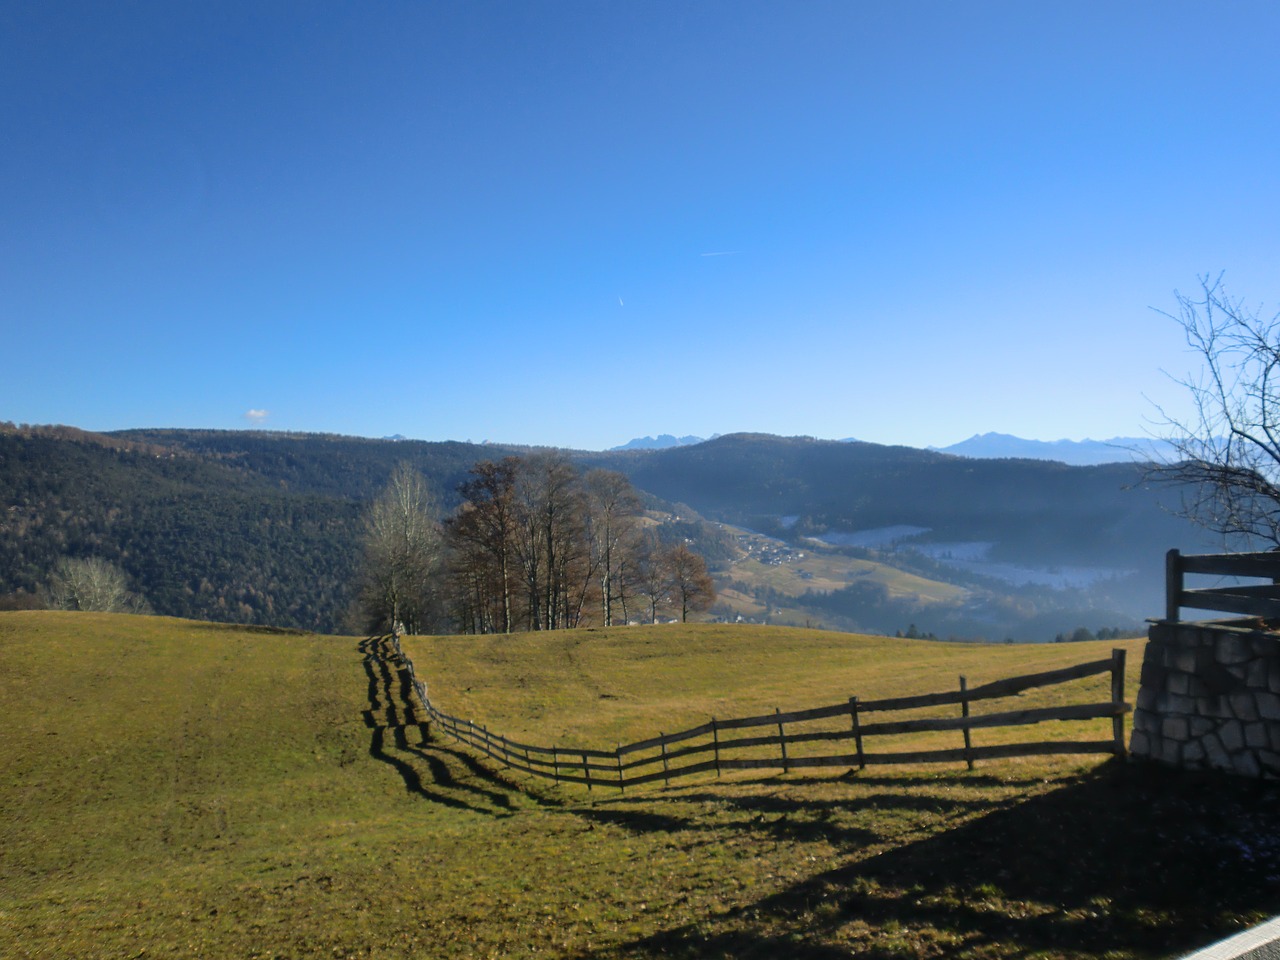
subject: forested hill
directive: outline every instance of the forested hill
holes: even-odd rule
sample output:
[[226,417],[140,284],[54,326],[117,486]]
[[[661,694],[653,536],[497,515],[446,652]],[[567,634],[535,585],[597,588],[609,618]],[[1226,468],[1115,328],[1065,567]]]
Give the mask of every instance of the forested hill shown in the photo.
[[[447,513],[458,503],[457,486],[476,462],[530,451],[526,448],[243,431],[137,430],[98,436],[69,428],[20,428],[0,423],[0,603],[21,603],[46,582],[59,557],[99,557],[120,564],[134,588],[161,614],[332,632],[350,630],[362,511],[400,462],[407,462],[431,480]],[[1136,466],[1072,467],[1037,461],[967,459],[908,448],[754,435],[735,435],[670,450],[567,454],[585,467],[601,466],[622,471],[658,505],[684,503],[711,519],[740,523],[797,542],[803,536],[902,525],[930,528],[926,540],[989,540],[998,554],[1016,560],[1126,567],[1148,571],[1154,584],[1167,547],[1196,548],[1202,540],[1193,529],[1161,508]]]
[[353,605],[359,558],[360,520],[365,506],[386,483],[396,463],[408,462],[432,482],[446,511],[456,506],[458,485],[475,462],[521,452],[518,448],[458,443],[398,442],[336,436],[253,431],[133,430],[100,435],[69,427],[0,427],[0,601],[24,604],[46,583],[59,557],[99,557],[120,565],[137,591],[162,615],[339,632],[354,629]]
[[445,441],[382,440],[320,434],[298,434],[262,431],[237,431],[151,429],[123,431],[105,435],[110,440],[123,440],[181,452],[224,465],[235,473],[263,480],[291,492],[318,494],[367,502],[384,486],[394,466],[405,461],[425,476],[437,490],[448,509],[456,504],[456,490],[473,464],[484,459],[497,459],[510,454],[524,452],[529,448]]
[[284,490],[261,476],[204,457],[82,433],[52,432],[34,435],[0,431],[0,595],[31,595],[46,582],[58,558],[95,556],[118,563],[158,613],[203,619],[336,630],[347,612],[357,559],[356,540],[361,506],[356,500]]
[[1144,482],[1145,465],[1121,463],[1090,467],[1073,467],[1045,460],[973,459],[905,447],[736,433],[697,445],[639,453],[611,453],[594,458],[598,463],[626,472],[637,486],[665,500],[687,503],[705,516],[787,536],[809,533],[848,532],[903,525],[929,528],[931,538],[940,541],[995,541],[1003,553],[1023,560],[1114,565],[1161,564],[1164,551],[1173,546],[1192,547],[1205,541],[1202,534],[1167,508],[1178,501],[1176,490],[1152,488]]

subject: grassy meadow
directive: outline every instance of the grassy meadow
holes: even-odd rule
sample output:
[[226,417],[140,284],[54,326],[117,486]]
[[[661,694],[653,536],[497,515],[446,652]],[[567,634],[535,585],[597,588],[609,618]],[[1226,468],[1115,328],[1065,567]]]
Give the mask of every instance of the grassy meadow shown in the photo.
[[[857,583],[874,584],[883,588],[887,597],[897,600],[907,600],[927,606],[935,604],[952,605],[962,603],[969,591],[956,585],[919,576],[885,564],[849,556],[812,542],[802,550],[739,527],[722,525],[742,543],[752,544],[752,553],[744,552],[722,573],[718,587],[718,607],[748,618],[767,618],[774,623],[805,623],[812,613],[806,614],[801,601],[809,591],[822,592],[837,591]],[[752,593],[760,587],[773,591],[773,606],[767,605]],[[765,562],[761,556],[773,552],[785,554],[785,562]]]
[[[1183,776],[1086,757],[961,765],[692,779],[667,789],[587,792],[503,772],[446,742],[428,739],[393,665],[360,640],[151,618],[24,611],[0,616],[0,956],[20,958],[217,957],[898,957],[1159,957],[1176,955],[1280,909],[1280,811],[1273,786]],[[440,708],[535,742],[605,746],[722,717],[953,687],[962,672],[972,684],[1104,656],[1114,644],[954,646],[786,629],[667,626],[504,638],[408,638],[404,645]],[[1131,689],[1140,667],[1141,642],[1127,642]]]
[[[989,681],[1106,658],[1114,648],[1125,649],[1132,664],[1126,671],[1126,700],[1135,701],[1143,640],[1048,645],[943,643],[792,628],[711,624],[688,626],[670,624],[651,627],[478,637],[409,637],[402,641],[437,708],[460,718],[486,722],[493,732],[538,745],[612,749],[616,745],[699,725],[712,717],[724,719],[840,703],[855,695],[864,700],[955,690],[962,674],[972,688]],[[1104,701],[1110,699],[1110,677],[1100,676],[982,706],[981,713],[1022,706]],[[910,740],[920,749],[958,745],[957,734]],[[1070,727],[1093,738],[1110,737],[1110,721]],[[995,742],[1001,731],[979,731],[973,742]],[[931,713],[955,716],[954,706]]]

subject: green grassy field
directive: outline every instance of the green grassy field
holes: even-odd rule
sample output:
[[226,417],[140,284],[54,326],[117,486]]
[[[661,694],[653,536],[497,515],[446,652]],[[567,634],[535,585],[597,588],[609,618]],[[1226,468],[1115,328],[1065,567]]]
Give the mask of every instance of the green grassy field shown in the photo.
[[[597,793],[509,776],[445,742],[427,740],[392,665],[378,660],[359,639],[249,630],[163,619],[40,612],[0,615],[0,957],[801,957],[1160,957],[1199,945],[1280,909],[1280,819],[1273,787],[1185,777],[1085,758],[850,772],[692,780],[672,789]],[[723,715],[949,687],[960,672],[976,682],[1096,657],[1111,644],[1026,647],[915,644],[816,632],[710,627],[639,628],[510,638],[412,638],[405,645],[440,707],[529,737],[603,745]],[[1128,644],[1135,678],[1140,645]]]
[[[701,724],[712,717],[748,716],[842,702],[855,695],[867,699],[954,690],[963,674],[972,685],[1108,657],[1113,648],[1124,648],[1134,662],[1127,672],[1127,700],[1135,701],[1143,640],[1074,644],[956,644],[843,634],[795,628],[709,624],[692,627],[670,624],[636,629],[564,631],[549,635],[406,637],[403,647],[428,683],[435,707],[463,719],[475,719],[514,739],[538,744],[605,748]],[[1020,707],[1109,700],[1109,677],[1096,677],[1017,698]],[[1110,723],[1078,727],[1097,737],[1109,736]],[[922,747],[943,745],[925,740]]]

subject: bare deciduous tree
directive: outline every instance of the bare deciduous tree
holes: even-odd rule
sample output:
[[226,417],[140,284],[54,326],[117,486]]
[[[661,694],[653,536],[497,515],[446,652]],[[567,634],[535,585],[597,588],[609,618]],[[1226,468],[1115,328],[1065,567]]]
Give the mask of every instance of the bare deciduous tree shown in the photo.
[[1158,311],[1179,324],[1187,343],[1203,364],[1200,371],[1175,380],[1191,393],[1191,413],[1183,420],[1160,410],[1157,429],[1172,451],[1152,473],[1155,480],[1175,482],[1183,487],[1183,511],[1185,516],[1228,538],[1261,541],[1280,546],[1280,313],[1269,316],[1228,294],[1220,275],[1200,277],[1200,291],[1193,296],[1176,293],[1177,312]]
[[362,605],[371,629],[404,629],[410,633],[418,633],[432,620],[433,587],[441,558],[441,538],[436,501],[425,479],[409,465],[403,463],[396,467],[386,488],[372,504],[365,522],[364,582],[361,592]]
[[486,461],[476,464],[471,471],[471,478],[459,487],[465,501],[446,525],[454,568],[465,572],[465,584],[471,592],[455,598],[455,618],[477,632],[510,632],[515,628],[514,586],[518,563],[516,548],[519,520],[515,499],[515,487],[520,460],[515,457],[508,457],[497,463]]
[[142,598],[128,590],[126,577],[122,569],[115,564],[97,557],[85,558],[61,558],[56,565],[49,585],[50,605],[57,609],[87,611],[149,613],[151,609]]
[[593,551],[600,580],[602,621],[604,626],[612,626],[614,622],[614,602],[620,599],[624,584],[619,572],[624,565],[624,555],[634,542],[637,519],[641,511],[640,500],[630,482],[622,473],[596,468],[587,474],[584,481],[587,495]]
[[687,622],[689,613],[707,609],[714,603],[716,595],[713,581],[706,569],[705,560],[682,542],[670,550],[666,560],[672,600],[679,607],[681,622]]
[[626,567],[625,576],[627,591],[631,596],[644,598],[648,621],[652,624],[657,622],[658,611],[667,605],[671,590],[665,552],[653,532],[646,532],[638,538],[636,546]]
[[586,558],[583,548],[582,498],[576,469],[564,454],[559,452],[539,452],[521,460],[516,473],[516,509],[518,528],[515,546],[526,585],[526,608],[524,613],[529,629],[552,629],[575,624],[573,597],[581,591],[574,589],[583,575],[582,568]]

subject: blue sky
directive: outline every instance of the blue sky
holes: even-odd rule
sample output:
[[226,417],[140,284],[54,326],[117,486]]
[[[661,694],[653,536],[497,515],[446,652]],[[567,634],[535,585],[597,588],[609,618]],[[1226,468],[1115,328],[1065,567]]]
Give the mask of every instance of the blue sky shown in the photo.
[[0,5],[0,334],[11,349],[0,382],[0,419],[105,430],[147,426],[270,429],[529,443],[600,449],[646,434],[752,431],[941,446],[988,429],[1042,439],[1141,435],[1157,401],[1176,411],[1184,398],[1162,371],[1184,375],[1194,366],[1172,323],[1156,313],[1208,271],[1252,303],[1280,303],[1280,82],[1274,69],[1280,9],[1274,2],[537,3],[18,3]]

